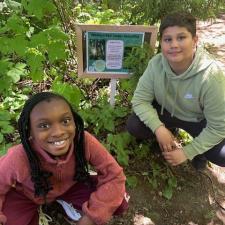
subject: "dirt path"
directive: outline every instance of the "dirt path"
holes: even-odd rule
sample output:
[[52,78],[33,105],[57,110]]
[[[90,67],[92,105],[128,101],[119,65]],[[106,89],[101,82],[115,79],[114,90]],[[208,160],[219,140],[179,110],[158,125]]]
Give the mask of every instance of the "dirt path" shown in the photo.
[[197,32],[199,37],[200,44],[201,42],[209,51],[211,53],[218,59],[221,65],[224,69],[225,71],[225,13],[220,15],[217,19],[211,21],[203,22],[199,22],[198,24],[198,28]]

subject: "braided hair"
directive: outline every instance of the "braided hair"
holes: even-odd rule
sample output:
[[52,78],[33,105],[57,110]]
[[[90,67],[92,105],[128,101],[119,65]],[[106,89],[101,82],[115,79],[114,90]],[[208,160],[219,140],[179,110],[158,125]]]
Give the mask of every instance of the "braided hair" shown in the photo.
[[60,99],[65,101],[68,105],[72,112],[76,128],[76,133],[74,139],[74,145],[76,146],[75,157],[75,166],[76,164],[75,171],[74,180],[77,180],[79,182],[85,182],[89,183],[89,178],[88,167],[87,162],[85,158],[84,143],[84,124],[82,119],[73,109],[71,105],[63,96],[50,92],[42,92],[34,95],[29,99],[26,102],[23,108],[20,116],[18,122],[18,128],[21,140],[23,146],[29,161],[31,172],[31,179],[34,184],[35,196],[46,197],[47,193],[52,189],[49,178],[52,174],[50,172],[42,170],[40,160],[35,152],[32,148],[29,140],[30,136],[30,115],[32,110],[38,103],[52,99]]

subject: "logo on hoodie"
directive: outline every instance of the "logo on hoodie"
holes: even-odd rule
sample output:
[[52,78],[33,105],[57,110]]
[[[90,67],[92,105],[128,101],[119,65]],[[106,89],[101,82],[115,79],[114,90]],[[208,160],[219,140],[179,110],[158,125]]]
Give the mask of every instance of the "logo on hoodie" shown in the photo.
[[186,99],[193,99],[193,95],[190,93],[186,93],[184,97]]

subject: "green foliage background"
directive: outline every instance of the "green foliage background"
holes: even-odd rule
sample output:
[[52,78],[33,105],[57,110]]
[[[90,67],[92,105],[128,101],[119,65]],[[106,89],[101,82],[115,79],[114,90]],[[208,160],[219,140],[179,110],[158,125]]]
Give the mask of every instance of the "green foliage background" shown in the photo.
[[[129,159],[138,155],[145,157],[148,152],[148,143],[141,146],[125,131],[124,126],[127,116],[131,112],[130,101],[137,82],[144,70],[149,60],[156,53],[148,45],[143,48],[135,48],[125,61],[126,66],[133,72],[132,78],[118,82],[115,109],[108,104],[108,80],[95,79],[94,81],[89,79],[78,79],[77,74],[76,44],[75,23],[104,24],[134,24],[157,25],[162,17],[167,13],[178,10],[188,11],[200,19],[214,18],[217,14],[225,9],[225,4],[223,0],[176,0],[172,1],[164,0],[126,0],[122,1],[114,0],[105,0],[99,1],[89,0],[66,0],[62,1],[56,0],[5,0],[0,2],[0,155],[5,154],[9,146],[19,142],[16,123],[19,114],[24,102],[31,93],[47,90],[52,90],[65,96],[80,113],[85,120],[85,124],[91,132],[97,135],[122,165],[129,166]],[[175,185],[175,181],[170,176],[166,176],[168,187],[166,196],[170,198],[172,189]],[[158,165],[152,165],[153,176],[157,177]],[[129,184],[135,184],[135,180],[132,176],[130,180]]]

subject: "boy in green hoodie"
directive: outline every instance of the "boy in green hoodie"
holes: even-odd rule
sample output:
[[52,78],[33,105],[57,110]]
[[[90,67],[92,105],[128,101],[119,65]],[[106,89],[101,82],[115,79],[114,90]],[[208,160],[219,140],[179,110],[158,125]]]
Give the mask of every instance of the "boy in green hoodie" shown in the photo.
[[[144,73],[139,81],[133,97],[132,102],[134,113],[128,118],[127,125],[128,131],[138,139],[150,139],[155,135],[163,155],[166,161],[173,166],[179,165],[187,160],[191,160],[194,167],[198,169],[206,165],[206,159],[224,168],[225,164],[225,75],[210,55],[203,49],[197,45],[198,38],[196,34],[196,20],[192,15],[183,13],[174,13],[166,16],[162,21],[159,29],[160,35],[160,41],[162,52],[153,57],[150,61]],[[184,147],[178,144],[174,136],[170,130],[175,128],[181,128],[193,136],[193,141]]]

